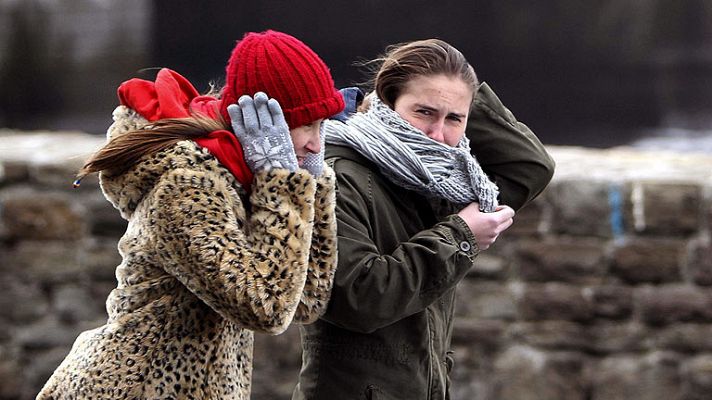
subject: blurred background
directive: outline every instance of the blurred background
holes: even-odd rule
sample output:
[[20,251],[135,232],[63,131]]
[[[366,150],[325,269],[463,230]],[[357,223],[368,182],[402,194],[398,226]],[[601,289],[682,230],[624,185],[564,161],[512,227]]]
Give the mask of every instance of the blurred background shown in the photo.
[[0,127],[27,129],[70,129],[102,134],[108,125],[118,83],[133,77],[153,78],[158,67],[170,67],[188,77],[200,91],[207,91],[211,82],[220,85],[229,51],[244,32],[277,29],[297,36],[317,51],[331,68],[338,86],[359,84],[367,78],[354,61],[373,59],[390,43],[437,36],[456,46],[468,57],[482,80],[487,81],[521,120],[532,126],[545,143],[604,147],[635,143],[696,150],[712,148],[707,142],[712,129],[712,0],[606,0],[530,2],[525,0],[489,1],[356,0],[348,1],[252,1],[126,0],[0,0]]
[[[368,78],[355,63],[377,57],[388,44],[438,36],[460,49],[508,107],[540,137],[558,164],[554,181],[536,201],[518,213],[517,221],[478,262],[459,287],[453,345],[457,368],[453,369],[454,400],[704,400],[712,393],[712,9],[712,0],[455,1],[447,0],[256,1],[121,0],[0,0],[0,400],[31,400],[68,351],[78,334],[106,322],[105,298],[115,285],[114,268],[121,260],[115,248],[127,225],[101,194],[95,177],[87,177],[78,191],[70,185],[84,158],[101,145],[116,104],[116,86],[133,76],[152,80],[160,67],[170,67],[187,77],[201,92],[222,84],[225,63],[236,41],[247,31],[281,30],[302,39],[331,66],[337,86],[362,85]],[[256,336],[252,399],[290,398],[300,364],[299,333],[293,326],[283,336]]]

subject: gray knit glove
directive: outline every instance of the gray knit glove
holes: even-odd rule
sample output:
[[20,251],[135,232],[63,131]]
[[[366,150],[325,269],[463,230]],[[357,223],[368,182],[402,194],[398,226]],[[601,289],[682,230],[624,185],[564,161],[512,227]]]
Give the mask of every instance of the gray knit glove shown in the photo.
[[254,172],[276,168],[284,168],[293,172],[297,170],[298,164],[290,134],[289,128],[286,122],[280,104],[274,99],[269,99],[265,93],[259,92],[254,95],[254,99],[246,95],[239,98],[238,103],[229,105],[227,109],[231,119],[233,130],[242,147],[248,167]]
[[302,167],[311,173],[312,176],[317,177],[322,174],[324,160],[325,148],[325,137],[323,125],[320,128],[320,136],[321,144],[319,153],[310,153],[305,157],[303,162]]

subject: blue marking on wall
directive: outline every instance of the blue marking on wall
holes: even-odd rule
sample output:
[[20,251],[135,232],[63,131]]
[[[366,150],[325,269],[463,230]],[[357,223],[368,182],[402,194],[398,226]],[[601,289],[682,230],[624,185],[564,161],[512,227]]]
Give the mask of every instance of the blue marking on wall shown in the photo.
[[610,184],[608,194],[608,199],[611,212],[610,213],[610,223],[613,237],[615,241],[622,241],[624,234],[623,209],[623,199],[620,186],[616,184]]

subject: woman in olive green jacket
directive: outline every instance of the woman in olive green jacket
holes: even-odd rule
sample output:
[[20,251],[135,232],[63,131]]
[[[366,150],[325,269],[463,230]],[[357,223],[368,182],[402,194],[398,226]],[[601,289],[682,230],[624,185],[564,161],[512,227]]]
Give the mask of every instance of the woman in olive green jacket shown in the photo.
[[552,178],[554,163],[536,136],[506,109],[486,83],[479,84],[472,68],[459,51],[441,40],[424,40],[393,47],[382,59],[383,63],[374,80],[376,93],[367,97],[368,108],[344,122],[327,123],[327,160],[333,165],[337,179],[338,265],[328,312],[314,324],[302,327],[303,365],[293,399],[449,399],[449,373],[453,365],[450,348],[455,288],[472,266],[479,252],[489,247],[511,222],[514,212],[538,195]]

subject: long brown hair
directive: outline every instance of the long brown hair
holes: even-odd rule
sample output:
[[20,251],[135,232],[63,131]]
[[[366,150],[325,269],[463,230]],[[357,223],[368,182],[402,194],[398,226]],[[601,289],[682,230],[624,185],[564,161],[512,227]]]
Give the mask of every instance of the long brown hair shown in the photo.
[[385,54],[369,63],[378,65],[372,79],[372,83],[376,93],[381,100],[393,109],[396,100],[400,95],[408,81],[418,76],[444,75],[458,77],[471,87],[473,95],[476,93],[479,83],[475,72],[462,53],[454,47],[446,42],[439,39],[427,39],[393,45],[388,47]]
[[144,156],[150,155],[169,147],[182,140],[204,137],[214,130],[229,129],[223,118],[213,119],[198,114],[187,118],[165,119],[153,122],[139,129],[127,132],[114,137],[105,145],[88,159],[77,175],[77,182],[86,175],[97,172],[105,171],[111,175],[118,175],[126,171]]

